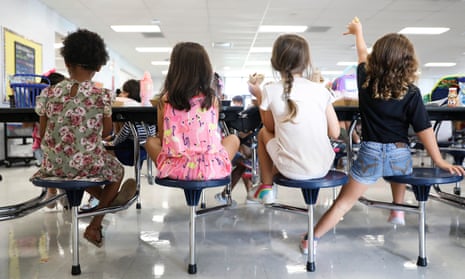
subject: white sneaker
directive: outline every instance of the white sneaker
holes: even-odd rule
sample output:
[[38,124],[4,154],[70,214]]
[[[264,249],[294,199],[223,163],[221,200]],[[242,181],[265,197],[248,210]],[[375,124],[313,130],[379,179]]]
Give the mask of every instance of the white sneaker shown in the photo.
[[[221,192],[214,195],[216,196],[214,196],[215,200],[221,205],[225,205],[228,204],[228,199],[226,197],[225,198]],[[235,200],[231,200],[231,206],[234,207],[238,204],[236,202]]]
[[260,185],[254,187],[248,192],[247,199],[249,201],[255,201],[259,202],[263,204],[270,204],[275,202],[276,198],[276,190],[275,192],[272,185]]

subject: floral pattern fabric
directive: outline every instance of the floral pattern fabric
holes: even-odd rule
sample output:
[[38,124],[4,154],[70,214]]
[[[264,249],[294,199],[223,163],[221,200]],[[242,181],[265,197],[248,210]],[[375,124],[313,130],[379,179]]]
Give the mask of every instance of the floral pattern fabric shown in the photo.
[[165,103],[163,121],[164,132],[162,145],[162,149],[157,159],[157,164],[159,171],[158,176],[162,178],[166,177],[183,180],[206,180],[219,178],[223,178],[231,174],[231,164],[227,153],[221,143],[221,136],[218,127],[218,119],[217,110],[213,106],[208,109],[202,109],[201,105],[204,99],[202,94],[191,99],[190,103],[192,108],[188,111],[182,111],[174,109],[169,103]]
[[[56,177],[72,179],[80,179],[96,181],[101,181],[105,180],[113,182],[121,180],[124,174],[124,168],[114,156],[107,152],[102,142],[103,118],[111,116],[111,96],[109,91],[97,87],[90,81],[81,82],[66,80],[53,87],[44,89],[37,98],[35,111],[40,116],[48,117],[46,131],[41,144],[44,155],[42,165],[33,177]],[[76,96],[70,96],[71,89],[75,83],[78,87]]]

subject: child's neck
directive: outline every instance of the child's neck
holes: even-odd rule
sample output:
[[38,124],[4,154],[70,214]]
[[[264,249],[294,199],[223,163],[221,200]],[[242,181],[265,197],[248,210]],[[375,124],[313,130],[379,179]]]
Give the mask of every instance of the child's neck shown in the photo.
[[70,79],[77,80],[75,81],[82,82],[92,80],[93,76],[95,75],[95,71],[91,70],[83,69],[83,68],[79,66],[74,66],[76,67],[69,68],[69,71]]

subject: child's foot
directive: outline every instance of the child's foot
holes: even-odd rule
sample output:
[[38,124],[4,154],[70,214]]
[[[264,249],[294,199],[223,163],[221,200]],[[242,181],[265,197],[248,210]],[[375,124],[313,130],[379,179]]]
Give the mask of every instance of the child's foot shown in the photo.
[[248,201],[256,201],[265,204],[269,204],[274,203],[276,198],[275,191],[273,191],[273,187],[272,185],[268,185],[262,184],[263,185],[256,186],[251,189],[248,193],[247,198]]
[[405,225],[405,223],[404,212],[402,211],[391,210],[390,217],[389,215],[388,222],[390,222],[391,224],[400,225]]
[[86,229],[84,233],[84,238],[99,248],[102,247],[103,244],[103,240],[102,227],[97,227],[91,226],[89,225]]
[[124,205],[130,200],[134,197],[137,191],[137,184],[134,178],[128,178],[123,184],[120,189],[115,199],[111,202],[110,206],[112,207],[116,206],[120,206]]
[[[308,255],[308,238],[307,234],[304,234],[301,239],[299,247],[300,247],[301,254]],[[318,241],[314,239],[313,243],[314,247],[313,251],[314,253],[312,254],[316,255],[317,242]]]

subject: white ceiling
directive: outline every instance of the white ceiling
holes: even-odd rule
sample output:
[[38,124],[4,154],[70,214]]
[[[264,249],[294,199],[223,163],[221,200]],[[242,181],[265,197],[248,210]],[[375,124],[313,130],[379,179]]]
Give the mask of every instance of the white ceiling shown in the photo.
[[[369,45],[385,33],[398,31],[407,26],[420,27],[449,27],[450,31],[440,35],[408,35],[414,44],[421,64],[421,77],[435,79],[447,74],[465,73],[465,0],[271,0],[93,0],[41,0],[47,5],[71,22],[82,28],[86,28],[100,34],[108,45],[123,58],[142,70],[149,70],[153,77],[161,77],[161,71],[166,70],[168,66],[152,66],[151,61],[169,59],[169,53],[138,53],[135,47],[171,47],[181,41],[193,41],[198,42],[206,47],[216,71],[227,76],[239,72],[243,75],[255,72],[269,72],[269,66],[246,66],[246,61],[269,61],[270,53],[258,54],[249,52],[251,47],[270,47],[278,34],[257,32],[259,25],[309,25],[309,30],[303,34],[310,42],[313,65],[323,71],[342,71],[346,68],[335,64],[340,61],[356,61],[353,37],[342,36],[348,22],[355,16],[359,17],[363,25],[366,40]],[[146,37],[140,33],[115,33],[109,26],[117,24],[150,24],[154,20],[159,20],[162,34],[157,37]],[[456,66],[449,68],[426,68],[422,65],[428,62],[456,62]],[[225,49],[211,47],[214,42],[230,42],[234,47]],[[324,32],[319,32],[324,28],[329,28]]]

